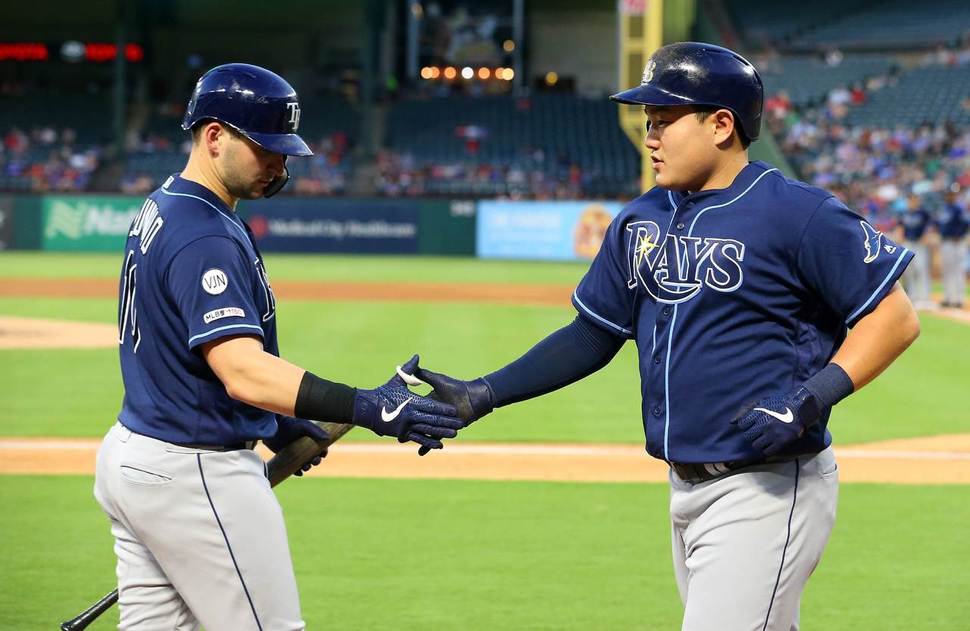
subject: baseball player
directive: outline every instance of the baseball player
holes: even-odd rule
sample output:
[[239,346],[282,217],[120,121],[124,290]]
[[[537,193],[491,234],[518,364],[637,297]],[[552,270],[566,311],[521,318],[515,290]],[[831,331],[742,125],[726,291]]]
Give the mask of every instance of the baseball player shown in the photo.
[[965,302],[967,263],[967,235],[970,230],[970,214],[958,203],[955,192],[948,192],[946,198],[946,202],[938,212],[936,219],[936,226],[941,238],[941,252],[944,296],[941,307],[963,308]]
[[451,406],[410,394],[401,375],[417,366],[416,356],[385,385],[367,391],[317,377],[278,356],[275,300],[264,263],[248,227],[234,212],[238,200],[271,196],[287,182],[286,157],[312,155],[297,131],[301,112],[297,96],[286,80],[263,68],[245,64],[226,64],[204,73],[195,87],[182,126],[192,132],[193,145],[186,167],[147,198],[129,230],[120,282],[119,347],[125,395],[118,421],[109,431],[98,453],[95,495],[110,520],[115,541],[121,629],[147,629],[280,630],[304,629],[281,508],[265,476],[264,463],[251,447],[260,439],[274,452],[304,434],[323,441],[327,435],[309,419],[351,423],[433,449],[462,426]]
[[513,362],[485,377],[466,382],[419,368],[417,375],[435,387],[437,397],[454,404],[467,424],[498,407],[544,394],[587,376],[607,364],[628,338],[638,346],[646,451],[670,464],[670,509],[675,576],[684,605],[683,630],[797,630],[800,594],[823,552],[835,519],[838,473],[827,428],[831,407],[882,372],[919,334],[917,315],[897,281],[914,254],[885,237],[827,192],[787,178],[769,164],[748,161],[747,146],[759,136],[763,96],[762,80],[753,66],[732,50],[690,41],[661,47],[648,60],[641,85],[611,97],[621,103],[643,105],[648,119],[646,141],[658,185],[626,206],[610,225],[604,243],[572,297],[578,316]]
[[929,251],[926,241],[927,231],[931,224],[931,217],[922,204],[919,195],[910,194],[907,200],[907,208],[898,219],[898,228],[897,233],[901,233],[903,245],[914,254],[914,259],[904,275],[902,281],[909,296],[917,308],[935,308],[935,304],[930,301],[930,262]]

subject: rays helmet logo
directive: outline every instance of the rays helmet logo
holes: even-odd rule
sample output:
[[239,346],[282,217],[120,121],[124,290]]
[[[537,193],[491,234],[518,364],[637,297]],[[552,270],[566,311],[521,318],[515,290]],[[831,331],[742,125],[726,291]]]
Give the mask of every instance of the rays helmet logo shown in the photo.
[[690,300],[705,286],[717,291],[727,293],[737,290],[743,284],[743,272],[741,264],[744,258],[745,246],[741,241],[725,238],[688,236],[668,234],[662,239],[660,227],[654,221],[634,221],[625,226],[628,236],[629,289],[633,289],[640,285],[660,303],[675,304]]
[[656,67],[656,61],[651,59],[645,66],[642,77],[641,85],[648,84],[652,80]]

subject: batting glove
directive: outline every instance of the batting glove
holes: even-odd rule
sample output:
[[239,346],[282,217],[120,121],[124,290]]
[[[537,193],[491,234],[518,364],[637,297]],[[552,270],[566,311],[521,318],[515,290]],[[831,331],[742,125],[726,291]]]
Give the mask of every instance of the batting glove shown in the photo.
[[[459,417],[466,427],[475,421],[491,412],[494,408],[492,392],[485,380],[481,378],[471,381],[464,381],[418,367],[415,374],[423,381],[435,388],[432,397],[453,405],[457,409]],[[419,451],[420,456],[427,452],[423,446]]]
[[[289,444],[303,436],[307,436],[318,442],[325,442],[329,440],[329,434],[314,422],[287,416],[277,415],[278,428],[276,434],[272,437],[262,441],[272,452],[276,453]],[[295,476],[301,476],[303,472],[319,464],[328,453],[325,451],[304,464],[301,469],[295,472]]]
[[421,445],[421,455],[432,449],[442,449],[441,438],[454,438],[464,425],[457,415],[457,411],[453,405],[418,395],[410,391],[407,386],[422,384],[413,374],[420,358],[416,355],[398,369],[396,373],[387,383],[373,390],[357,390],[354,405],[353,423],[367,428],[381,436],[396,436],[400,442],[412,441]]
[[784,448],[804,435],[805,431],[819,421],[823,408],[818,398],[802,385],[792,392],[784,396],[769,397],[762,400],[738,418],[730,421],[742,431],[745,438],[756,448],[762,451],[767,456],[772,456],[781,452]]

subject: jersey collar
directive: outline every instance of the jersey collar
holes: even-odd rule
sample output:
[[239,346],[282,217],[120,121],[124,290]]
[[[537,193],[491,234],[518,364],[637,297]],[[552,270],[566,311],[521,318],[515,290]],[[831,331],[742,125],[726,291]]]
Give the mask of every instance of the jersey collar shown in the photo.
[[231,217],[236,217],[234,210],[227,206],[223,200],[211,190],[204,186],[195,182],[182,178],[180,174],[173,174],[170,179],[163,187],[170,192],[188,194],[199,197],[213,205],[221,211]]
[[681,192],[671,191],[674,200],[679,204],[687,200],[694,202],[709,199],[714,196],[726,195],[731,198],[745,190],[762,174],[773,167],[762,161],[751,161],[743,168],[728,187],[721,189],[711,189],[688,194]]

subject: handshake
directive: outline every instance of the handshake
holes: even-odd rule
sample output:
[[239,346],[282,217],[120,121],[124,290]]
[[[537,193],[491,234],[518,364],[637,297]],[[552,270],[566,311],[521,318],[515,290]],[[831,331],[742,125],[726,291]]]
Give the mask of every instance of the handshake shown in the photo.
[[[443,449],[442,439],[456,437],[459,430],[492,411],[494,406],[491,391],[484,380],[462,381],[418,367],[419,358],[416,354],[402,366],[397,367],[395,375],[385,384],[370,390],[358,389],[355,396],[352,423],[369,429],[379,435],[397,437],[400,442],[414,442],[420,445],[418,453],[423,456],[433,449]],[[430,385],[434,390],[426,397],[414,393],[407,387],[423,385]]]

